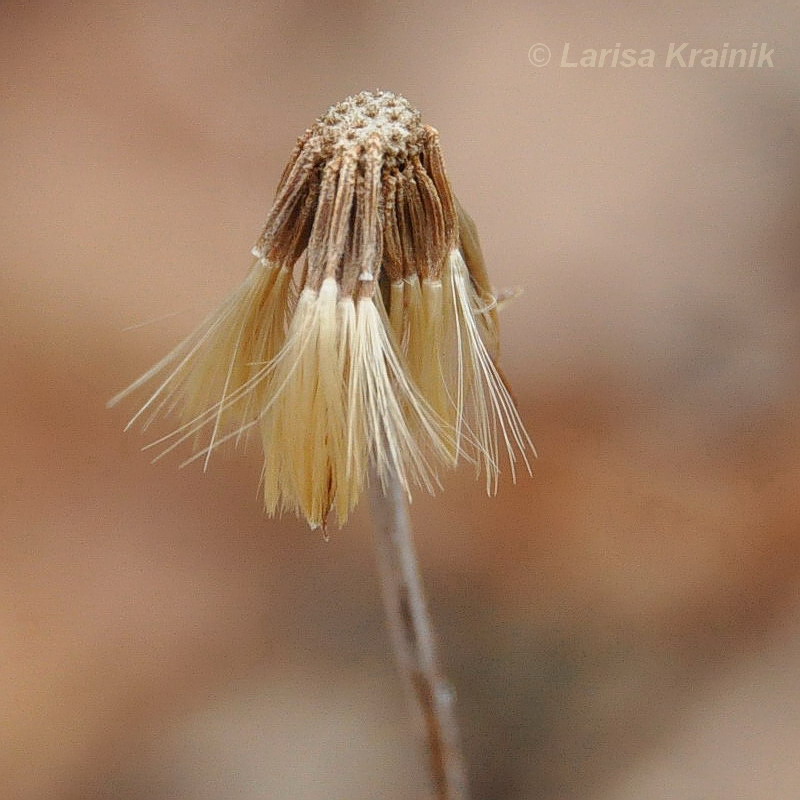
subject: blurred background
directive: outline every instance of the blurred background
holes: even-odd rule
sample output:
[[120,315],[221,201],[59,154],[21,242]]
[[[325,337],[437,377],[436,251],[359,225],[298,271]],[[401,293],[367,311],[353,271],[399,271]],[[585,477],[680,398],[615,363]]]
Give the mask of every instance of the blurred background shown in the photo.
[[[800,13],[795,3],[536,2],[411,4],[279,2],[225,4],[188,2],[2,3],[0,198],[2,351],[0,444],[0,788],[8,800],[225,800],[423,797],[426,779],[385,632],[367,508],[328,542],[293,519],[267,521],[259,508],[257,449],[178,469],[179,455],[151,466],[142,433],[122,434],[139,398],[109,411],[104,403],[181,339],[242,279],[283,165],[298,135],[334,102],[364,88],[403,93],[439,131],[453,186],[477,222],[496,288],[522,287],[525,293],[503,311],[503,363],[540,454],[534,473],[487,500],[468,469],[447,477],[442,497],[414,499],[417,543],[447,671],[456,688],[474,795],[482,800],[794,799],[800,795],[800,539],[798,375],[800,215]],[[666,68],[669,45],[683,42],[697,48],[774,47],[773,68]],[[559,67],[565,42],[572,61],[586,48],[653,49],[653,68]],[[535,67],[528,55],[535,43],[549,46],[551,63]]]

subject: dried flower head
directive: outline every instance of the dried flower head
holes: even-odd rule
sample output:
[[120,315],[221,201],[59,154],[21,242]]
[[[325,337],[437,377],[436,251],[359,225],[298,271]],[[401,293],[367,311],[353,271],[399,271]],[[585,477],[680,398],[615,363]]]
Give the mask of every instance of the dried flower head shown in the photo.
[[111,403],[160,375],[165,377],[130,423],[179,410],[183,422],[171,433],[148,446],[164,445],[161,456],[188,439],[196,444],[195,458],[207,458],[221,444],[259,430],[264,452],[263,487],[266,510],[271,514],[293,510],[313,526],[324,525],[333,509],[342,525],[359,499],[371,464],[383,486],[394,475],[408,493],[415,483],[432,492],[438,484],[437,470],[465,458],[485,473],[488,492],[496,491],[502,449],[506,451],[513,472],[520,457],[529,471],[528,453],[534,451],[497,364],[497,303],[490,288],[475,226],[456,200],[446,174],[437,134],[401,96],[382,91],[359,93],[334,106],[301,136],[283,173],[263,231],[253,251],[255,261],[244,283],[188,338]]

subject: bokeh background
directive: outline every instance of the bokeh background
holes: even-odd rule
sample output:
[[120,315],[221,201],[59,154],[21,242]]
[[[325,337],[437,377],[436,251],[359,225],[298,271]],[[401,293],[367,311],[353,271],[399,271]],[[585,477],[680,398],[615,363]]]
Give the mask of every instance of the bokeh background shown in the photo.
[[[333,102],[364,88],[403,92],[440,131],[452,183],[477,222],[496,286],[525,289],[503,312],[504,364],[539,452],[534,474],[488,500],[468,470],[447,477],[444,495],[413,502],[418,546],[447,671],[456,687],[474,795],[482,800],[792,800],[800,795],[800,427],[798,385],[800,210],[800,13],[795,3],[532,2],[411,4],[282,2],[224,4],[189,2],[2,2],[0,197],[2,368],[0,375],[0,795],[11,800],[225,800],[423,797],[426,782],[385,632],[367,510],[327,542],[294,520],[265,521],[257,497],[259,466],[256,449],[178,471],[179,457],[151,465],[140,433],[121,433],[137,402],[108,411],[104,403],[187,333],[244,275],[277,179],[296,137]],[[770,46],[773,69],[667,69],[662,65],[671,41],[704,48]],[[557,66],[565,41],[574,51],[604,47],[653,48],[658,56],[652,69],[582,69]],[[554,61],[537,69],[527,57],[536,42],[549,45]]]

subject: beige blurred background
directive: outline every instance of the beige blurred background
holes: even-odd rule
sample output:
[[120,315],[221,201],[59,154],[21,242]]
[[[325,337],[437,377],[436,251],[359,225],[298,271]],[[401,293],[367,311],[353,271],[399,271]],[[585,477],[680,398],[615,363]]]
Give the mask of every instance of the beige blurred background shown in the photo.
[[[121,432],[136,403],[108,411],[103,404],[188,332],[244,275],[277,179],[296,136],[332,103],[363,88],[402,92],[439,129],[452,182],[478,223],[496,285],[526,290],[503,314],[504,363],[539,451],[535,474],[488,501],[468,470],[448,477],[444,495],[414,502],[418,544],[447,669],[456,687],[475,799],[503,800],[793,800],[800,795],[800,550],[798,349],[800,286],[800,13],[794,3],[590,3],[414,4],[284,2],[225,5],[197,0],[173,3],[2,3],[0,189],[2,464],[0,468],[0,796],[14,800],[398,799],[424,796],[424,778],[385,633],[366,510],[327,543],[295,520],[265,521],[258,502],[256,450],[177,470],[178,457],[151,466],[142,434]],[[671,41],[697,48],[774,46],[772,69],[667,69],[662,65]],[[657,51],[653,69],[570,69],[557,64],[565,41],[573,51],[617,45]],[[550,46],[554,61],[537,69],[527,55],[536,42]]]

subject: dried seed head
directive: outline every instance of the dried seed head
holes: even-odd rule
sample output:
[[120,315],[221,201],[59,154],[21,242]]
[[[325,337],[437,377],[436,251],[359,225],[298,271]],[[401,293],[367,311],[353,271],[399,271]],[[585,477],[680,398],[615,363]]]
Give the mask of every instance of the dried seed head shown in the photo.
[[382,485],[395,478],[408,493],[413,484],[433,491],[438,485],[437,468],[465,458],[485,473],[488,492],[496,490],[501,450],[506,450],[512,471],[519,456],[529,469],[527,453],[534,451],[497,364],[496,302],[490,287],[474,223],[457,202],[448,181],[436,130],[421,122],[420,114],[398,95],[379,91],[359,93],[331,107],[300,137],[279,182],[273,206],[253,252],[257,259],[242,286],[184,342],[112,402],[165,371],[167,376],[131,422],[148,412],[152,418],[179,408],[184,423],[154,444],[167,442],[166,452],[210,429],[209,439],[191,459],[209,456],[221,443],[259,431],[264,451],[263,490],[267,512],[295,511],[313,526],[324,526],[332,509],[343,524],[361,494],[371,463]]

